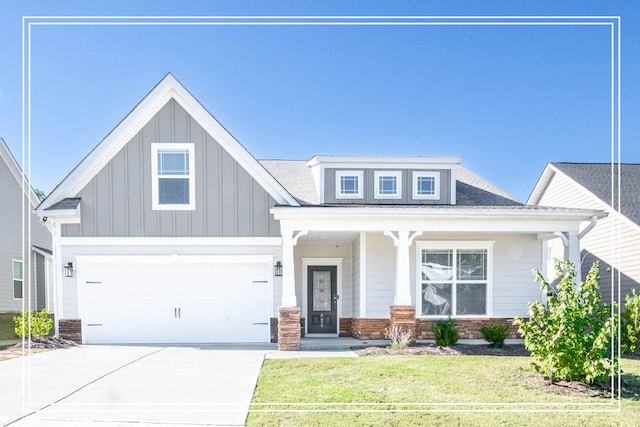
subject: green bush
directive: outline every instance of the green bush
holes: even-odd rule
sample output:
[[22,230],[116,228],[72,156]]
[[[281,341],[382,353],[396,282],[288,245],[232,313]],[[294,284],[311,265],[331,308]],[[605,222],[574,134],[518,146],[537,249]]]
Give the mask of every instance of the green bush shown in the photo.
[[454,345],[458,340],[459,336],[459,332],[455,324],[455,320],[450,318],[448,321],[439,321],[433,324],[432,324],[431,328],[434,333],[436,344],[440,346],[447,346]]
[[508,325],[501,323],[492,323],[481,328],[481,332],[484,339],[490,343],[493,347],[502,348],[506,339],[508,335]]
[[621,342],[631,353],[640,350],[640,295],[636,294],[635,289],[633,289],[631,295],[627,294],[625,298],[626,303],[625,310],[621,316],[621,327],[622,331],[621,336]]
[[[611,309],[602,303],[602,297],[599,291],[599,274],[597,261],[591,268],[585,280],[578,285],[574,284],[575,271],[572,262],[555,260],[555,268],[560,279],[556,289],[547,300],[547,307],[540,301],[529,303],[529,320],[525,320],[521,317],[516,318],[525,346],[531,353],[534,368],[544,376],[552,381],[557,380],[579,380],[589,384],[606,379],[613,368],[617,369],[616,352],[611,352],[611,338],[612,324],[616,319],[610,318]],[[538,270],[534,270],[536,278],[541,284],[541,288],[548,293],[551,289],[550,285]],[[614,358],[612,367],[609,358]]]
[[43,337],[49,335],[53,326],[53,321],[45,308],[42,311],[38,312],[25,311],[21,312],[19,316],[14,316],[15,332],[21,339],[28,336],[37,337]]

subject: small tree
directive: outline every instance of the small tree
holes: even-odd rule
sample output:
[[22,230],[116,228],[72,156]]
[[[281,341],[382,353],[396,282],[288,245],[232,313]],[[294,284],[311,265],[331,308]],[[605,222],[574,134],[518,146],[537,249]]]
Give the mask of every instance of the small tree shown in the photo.
[[[611,352],[611,339],[612,321],[610,308],[604,305],[599,290],[599,263],[594,263],[584,281],[577,286],[574,282],[575,272],[573,264],[567,261],[555,260],[555,268],[560,280],[556,289],[547,300],[547,307],[540,301],[529,303],[529,321],[517,316],[516,321],[519,325],[519,332],[523,336],[525,346],[531,353],[534,368],[544,376],[552,381],[557,380],[578,380],[589,383],[607,378],[612,367],[606,359],[617,356]],[[538,270],[534,270],[535,277],[541,284],[541,288],[550,293],[551,287]]]

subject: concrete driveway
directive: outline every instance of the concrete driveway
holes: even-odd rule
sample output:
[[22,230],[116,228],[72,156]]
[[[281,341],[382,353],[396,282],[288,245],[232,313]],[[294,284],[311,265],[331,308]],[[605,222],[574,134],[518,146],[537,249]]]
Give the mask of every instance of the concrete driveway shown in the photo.
[[257,346],[227,345],[180,346],[83,346],[46,352],[0,362],[0,425],[23,426],[71,426],[94,425],[100,426],[127,425],[244,425],[262,362],[267,352],[273,352],[274,346],[266,344]]

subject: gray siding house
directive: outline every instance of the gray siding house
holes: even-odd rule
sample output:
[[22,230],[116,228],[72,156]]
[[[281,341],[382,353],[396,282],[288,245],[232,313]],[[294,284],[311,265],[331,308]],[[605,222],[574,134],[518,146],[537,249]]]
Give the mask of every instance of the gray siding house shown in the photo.
[[[561,162],[547,164],[528,201],[527,204],[563,207],[574,207],[607,211],[607,216],[599,220],[595,226],[581,242],[582,273],[583,277],[595,261],[600,261],[601,290],[605,301],[618,300],[617,288],[619,284],[621,294],[619,299],[624,307],[625,296],[634,288],[640,292],[640,190],[640,164],[622,164],[613,166],[609,163],[566,163]],[[549,253],[562,257],[563,246],[561,239],[549,240]],[[621,196],[618,201],[618,188]]]
[[90,343],[278,342],[280,349],[298,349],[301,336],[381,338],[390,324],[402,324],[420,339],[431,338],[430,323],[453,315],[461,326],[463,338],[480,338],[480,326],[493,320],[511,324],[513,316],[526,315],[527,302],[542,297],[530,269],[544,266],[544,238],[561,232],[571,244],[567,256],[579,261],[579,234],[593,217],[605,215],[601,210],[529,207],[462,166],[460,156],[355,156],[319,155],[307,160],[257,160],[169,73],[85,158],[36,210],[54,227],[55,278],[58,334]]
[[[33,211],[39,202],[28,182],[24,182],[24,192],[22,172],[17,162],[10,152],[4,140],[0,138],[0,216],[3,220],[0,224],[0,312],[18,312],[22,310],[39,310],[46,308],[53,313],[53,290],[50,286],[51,256],[51,233]],[[32,243],[29,247],[29,237]]]

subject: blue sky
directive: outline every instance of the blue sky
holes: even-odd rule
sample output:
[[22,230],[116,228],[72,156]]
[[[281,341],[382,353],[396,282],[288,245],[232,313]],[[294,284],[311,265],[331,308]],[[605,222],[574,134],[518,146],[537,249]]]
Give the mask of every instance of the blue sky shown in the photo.
[[[464,165],[524,201],[548,161],[607,162],[611,160],[611,33],[607,25],[519,26],[322,25],[278,26],[235,25],[209,26],[39,25],[31,29],[32,140],[31,177],[33,185],[49,193],[84,156],[118,124],[168,71],[174,75],[256,158],[307,159],[316,154],[462,155]],[[163,15],[304,16],[351,15],[368,16],[605,15],[622,17],[622,162],[640,163],[639,76],[640,15],[632,2],[568,1],[536,1],[532,6],[510,1],[455,2],[409,1],[388,2],[370,1],[238,1],[134,2],[0,1],[0,134],[20,161],[21,154],[22,15]]]

